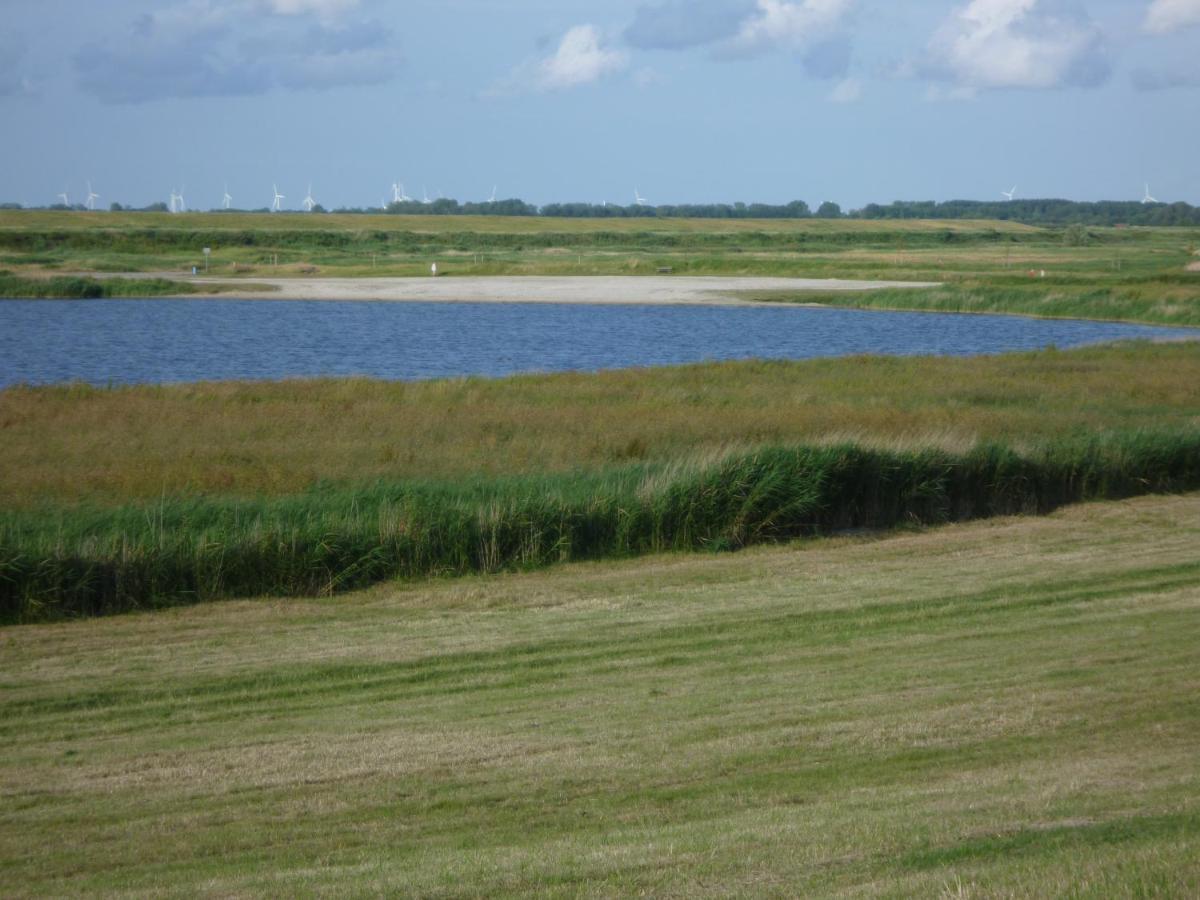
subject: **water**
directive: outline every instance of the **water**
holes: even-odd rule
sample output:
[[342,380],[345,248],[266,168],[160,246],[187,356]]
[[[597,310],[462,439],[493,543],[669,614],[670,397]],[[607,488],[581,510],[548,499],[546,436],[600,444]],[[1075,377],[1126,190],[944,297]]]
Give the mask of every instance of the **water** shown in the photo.
[[797,307],[607,306],[599,305],[200,300],[0,301],[0,386],[23,382],[155,383],[206,380],[361,375],[400,380],[467,375],[493,376],[530,371],[591,370],[755,357],[793,359],[854,354],[980,354],[1055,346],[1066,347],[1124,338],[1194,336],[1190,331],[1108,323],[1024,319],[1015,317],[881,312]]

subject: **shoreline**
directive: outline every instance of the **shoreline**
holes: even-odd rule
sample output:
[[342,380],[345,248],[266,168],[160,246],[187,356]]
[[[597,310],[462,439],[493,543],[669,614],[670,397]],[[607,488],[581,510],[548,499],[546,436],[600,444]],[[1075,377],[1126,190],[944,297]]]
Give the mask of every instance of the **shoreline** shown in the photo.
[[[225,299],[469,303],[536,303],[618,305],[779,306],[779,302],[742,300],[733,294],[750,291],[859,292],[886,289],[920,289],[940,286],[940,282],[912,282],[736,276],[498,276],[375,278],[246,278],[245,284],[258,286],[260,290],[224,291],[211,297]],[[186,279],[190,284],[231,284],[228,279],[199,277]],[[179,295],[193,300],[198,295]]]

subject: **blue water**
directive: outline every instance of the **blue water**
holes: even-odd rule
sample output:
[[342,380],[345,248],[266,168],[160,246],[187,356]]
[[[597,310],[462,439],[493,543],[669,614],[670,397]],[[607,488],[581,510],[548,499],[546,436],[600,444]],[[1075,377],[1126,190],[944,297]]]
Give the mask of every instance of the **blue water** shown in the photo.
[[1014,317],[881,312],[794,307],[621,306],[534,304],[178,300],[0,301],[0,386],[23,382],[157,383],[205,380],[360,375],[399,380],[468,375],[492,376],[529,371],[591,370],[755,357],[793,359],[854,354],[980,354],[1055,346],[1066,347],[1126,338],[1196,336],[1190,331],[1096,322],[1039,320]]

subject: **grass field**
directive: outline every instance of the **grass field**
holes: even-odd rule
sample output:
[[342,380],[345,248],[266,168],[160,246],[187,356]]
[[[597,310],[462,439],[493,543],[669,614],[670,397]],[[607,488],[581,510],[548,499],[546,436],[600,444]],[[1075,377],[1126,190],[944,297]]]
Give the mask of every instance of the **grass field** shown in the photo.
[[[664,268],[685,275],[825,277],[946,282],[944,289],[862,296],[823,295],[816,299],[833,305],[999,312],[1124,320],[1200,326],[1200,273],[1185,270],[1200,245],[1200,230],[1185,228],[1092,228],[1076,243],[1068,243],[1066,230],[992,221],[558,219],[509,217],[107,213],[0,211],[0,269],[10,269],[12,279],[45,279],[57,274],[163,273],[177,280],[205,262],[200,249],[212,248],[212,273],[225,280],[252,277],[409,277],[427,274],[433,260],[445,276],[653,274]],[[783,295],[763,299],[815,299]]]
[[1079,505],[1042,519],[1004,519],[874,539],[844,538],[714,556],[661,556],[619,563],[575,565],[541,573],[386,586],[338,599],[230,602],[144,615],[0,630],[0,879],[12,895],[99,893],[166,896],[282,894],[778,896],[1183,897],[1200,893],[1200,706],[1199,496]]

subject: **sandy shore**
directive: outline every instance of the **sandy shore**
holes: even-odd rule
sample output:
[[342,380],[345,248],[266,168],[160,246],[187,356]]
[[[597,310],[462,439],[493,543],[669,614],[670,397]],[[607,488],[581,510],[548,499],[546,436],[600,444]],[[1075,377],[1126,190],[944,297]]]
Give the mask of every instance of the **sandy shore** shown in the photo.
[[[490,277],[246,279],[246,283],[274,288],[272,292],[224,292],[218,296],[229,298],[307,300],[354,300],[462,302],[530,302],[596,304],[640,304],[745,305],[748,301],[738,298],[739,293],[757,291],[864,291],[885,288],[909,288],[934,287],[936,283],[752,277],[621,276],[500,276]],[[222,278],[195,278],[193,283],[222,282]]]

